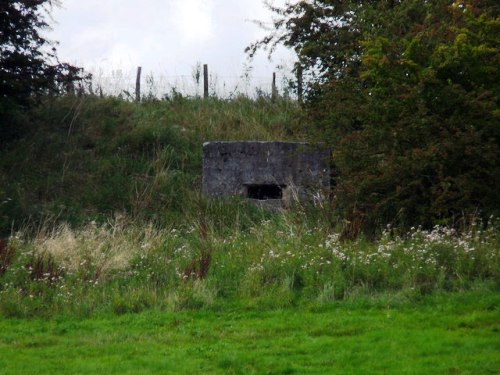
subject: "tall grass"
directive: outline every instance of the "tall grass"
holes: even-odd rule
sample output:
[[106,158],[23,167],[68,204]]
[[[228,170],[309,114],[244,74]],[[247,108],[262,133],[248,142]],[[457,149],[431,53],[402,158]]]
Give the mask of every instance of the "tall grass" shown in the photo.
[[29,133],[0,152],[0,236],[31,223],[43,223],[50,217],[56,217],[58,221],[78,225],[93,219],[101,223],[118,212],[126,212],[129,216],[168,225],[170,221],[182,221],[198,202],[201,187],[202,143],[208,140],[300,140],[305,138],[300,126],[301,110],[294,102],[279,99],[276,103],[264,99],[254,100],[242,97],[229,101],[212,98],[206,100],[176,96],[170,100],[135,103],[113,98],[100,98],[92,96],[49,99],[38,108],[29,114],[32,119]]
[[484,230],[474,226],[461,234],[441,226],[427,232],[417,228],[401,236],[388,229],[377,242],[360,239],[341,242],[339,232],[325,225],[308,220],[298,220],[296,214],[270,214],[258,210],[252,215],[244,202],[234,202],[232,209],[219,203],[219,209],[228,208],[227,223],[221,223],[221,214],[214,209],[215,217],[210,214],[179,226],[164,227],[138,225],[122,217],[99,225],[93,222],[74,230],[65,225],[41,232],[34,240],[19,233],[12,237],[10,246],[16,253],[1,279],[3,285],[0,291],[0,313],[9,316],[25,316],[64,313],[86,315],[98,312],[136,312],[148,308],[171,310],[211,307],[233,302],[247,306],[283,307],[301,303],[321,304],[349,298],[354,295],[386,292],[401,293],[411,299],[438,290],[464,290],[479,282],[492,282],[495,289],[500,281],[500,244],[497,225],[489,223]]

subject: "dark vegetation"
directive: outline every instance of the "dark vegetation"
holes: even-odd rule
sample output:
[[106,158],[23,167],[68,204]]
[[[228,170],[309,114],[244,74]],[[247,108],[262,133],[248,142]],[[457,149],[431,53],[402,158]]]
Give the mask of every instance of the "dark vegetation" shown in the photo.
[[58,1],[46,0],[33,0],[25,1],[16,0],[0,2],[0,147],[5,147],[6,142],[22,136],[28,125],[23,112],[27,108],[37,103],[41,96],[56,95],[66,92],[77,83],[84,79],[83,73],[80,68],[58,61],[56,51],[55,44],[42,36],[41,31],[49,26],[46,19],[52,7]]
[[342,1],[320,0],[294,2],[284,8],[271,8],[276,17],[274,25],[275,32],[249,48],[250,55],[259,49],[283,43],[296,51],[301,64],[311,80],[306,107],[308,120],[316,137],[327,139],[334,152],[334,158],[340,171],[337,208],[340,214],[370,233],[388,223],[406,227],[414,225],[430,226],[434,224],[461,225],[471,216],[497,214],[500,206],[500,133],[499,92],[500,58],[499,49],[500,31],[499,6],[497,1],[477,0]]

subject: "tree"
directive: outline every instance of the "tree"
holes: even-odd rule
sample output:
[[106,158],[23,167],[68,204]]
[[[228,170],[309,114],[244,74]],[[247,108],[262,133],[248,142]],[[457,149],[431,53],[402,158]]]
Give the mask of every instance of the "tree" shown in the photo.
[[[270,55],[280,43],[295,50],[299,59],[299,63],[310,76],[309,95],[310,99],[317,90],[321,90],[322,85],[341,76],[354,75],[359,66],[360,40],[362,34],[359,17],[360,13],[356,10],[362,8],[362,3],[369,3],[369,1],[341,1],[323,0],[309,1],[303,0],[290,3],[283,7],[273,6],[270,1],[265,1],[268,9],[276,15],[269,35],[247,47],[246,51],[251,58],[259,49],[268,49]],[[266,25],[260,23],[262,27],[268,29]]]
[[[486,215],[499,212],[500,202],[498,187],[500,180],[500,144],[499,89],[500,57],[498,46],[500,27],[496,5],[492,7],[488,2],[450,3],[443,1],[426,2],[408,1],[393,9],[385,19],[387,24],[382,30],[365,38],[360,78],[365,86],[363,92],[367,110],[363,121],[364,127],[342,140],[340,148],[361,154],[369,146],[364,155],[362,172],[356,164],[350,167],[351,191],[363,197],[361,204],[370,223],[394,221],[408,225],[446,223],[456,222],[456,219],[481,212]],[[402,21],[406,28],[398,35],[393,23]],[[351,161],[347,158],[343,160],[348,166]],[[416,17],[408,23],[408,16]]]
[[4,140],[19,132],[14,123],[19,110],[35,103],[40,96],[48,94],[61,94],[68,84],[83,79],[82,69],[58,61],[54,45],[40,34],[41,30],[45,29],[49,26],[45,20],[53,6],[58,4],[53,0],[12,0],[0,2],[0,124],[0,134]]
[[387,223],[396,223],[403,226],[422,225],[430,226],[439,223],[456,223],[458,219],[480,212],[486,215],[498,213],[500,206],[500,135],[499,88],[500,56],[498,46],[500,35],[499,7],[496,2],[487,0],[457,1],[453,3],[447,0],[363,1],[338,1],[319,0],[297,2],[275,12],[278,16],[274,24],[275,33],[253,45],[250,51],[280,42],[295,48],[301,63],[312,72],[312,88],[309,92],[307,110],[315,126],[316,136],[327,139],[334,150],[335,160],[340,171],[336,207],[345,217],[354,222],[364,221],[364,228],[370,232]]

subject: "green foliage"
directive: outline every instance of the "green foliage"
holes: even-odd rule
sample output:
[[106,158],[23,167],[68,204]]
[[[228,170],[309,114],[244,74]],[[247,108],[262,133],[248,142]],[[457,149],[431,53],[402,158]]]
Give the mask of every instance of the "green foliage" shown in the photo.
[[319,84],[309,88],[311,97],[321,92],[321,84],[328,81],[341,74],[349,75],[358,70],[359,64],[356,58],[360,52],[359,39],[362,31],[359,27],[363,21],[356,10],[364,3],[372,3],[368,1],[350,1],[334,2],[330,0],[306,1],[287,2],[284,7],[273,6],[270,2],[266,2],[268,7],[275,15],[273,26],[276,31],[249,46],[246,50],[251,57],[261,48],[268,49],[271,55],[277,45],[281,44],[294,49],[304,70],[312,77],[314,82]]
[[461,225],[472,216],[497,214],[500,206],[500,148],[499,85],[500,57],[498,47],[500,32],[498,5],[491,1],[458,1],[452,4],[442,0],[424,2],[411,0],[400,2],[357,1],[336,3],[330,1],[298,2],[281,9],[274,9],[278,17],[274,27],[279,33],[256,44],[254,48],[275,43],[282,43],[294,47],[298,54],[300,63],[313,75],[307,108],[316,129],[316,138],[329,139],[340,174],[335,204],[339,213],[353,224],[353,236],[360,228],[371,234],[388,223],[407,228],[413,225],[423,225],[430,228],[435,224]]

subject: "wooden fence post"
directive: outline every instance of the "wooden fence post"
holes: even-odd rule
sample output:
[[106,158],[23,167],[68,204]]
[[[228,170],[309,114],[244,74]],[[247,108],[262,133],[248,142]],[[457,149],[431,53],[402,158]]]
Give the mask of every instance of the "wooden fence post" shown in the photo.
[[303,102],[303,72],[302,65],[298,64],[297,65],[297,88],[298,102],[301,103]]
[[135,98],[136,102],[140,102],[141,100],[140,84],[141,76],[141,72],[142,68],[139,66],[137,69],[136,81]]
[[209,65],[205,64],[203,66],[204,88],[204,98],[208,98],[209,94],[208,73],[208,66]]
[[277,73],[273,72],[272,87],[271,99],[273,102],[275,101],[277,96],[276,79],[276,74]]

